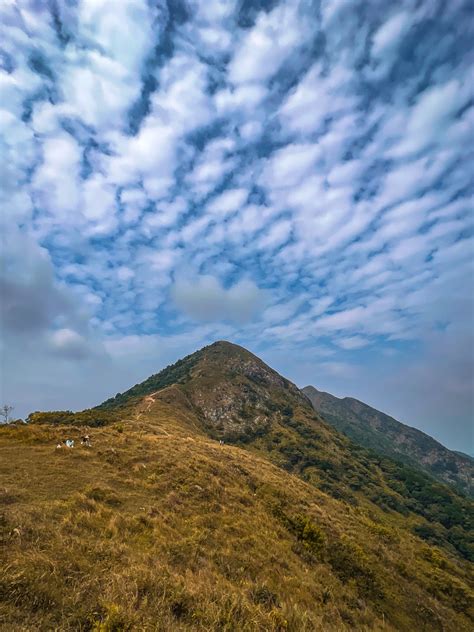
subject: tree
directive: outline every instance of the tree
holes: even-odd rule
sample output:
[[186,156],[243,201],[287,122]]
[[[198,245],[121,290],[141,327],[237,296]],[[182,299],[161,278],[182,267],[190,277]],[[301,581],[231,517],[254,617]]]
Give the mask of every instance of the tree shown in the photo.
[[8,424],[10,420],[10,413],[13,411],[14,407],[10,405],[4,404],[0,409],[0,413],[1,423],[6,424]]

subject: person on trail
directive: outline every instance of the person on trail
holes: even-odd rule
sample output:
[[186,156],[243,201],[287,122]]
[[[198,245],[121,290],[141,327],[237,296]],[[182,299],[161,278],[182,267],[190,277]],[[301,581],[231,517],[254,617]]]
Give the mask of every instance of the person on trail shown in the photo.
[[90,447],[90,439],[89,435],[86,435],[81,438],[81,445],[88,447]]
[[67,447],[69,448],[73,448],[74,446],[74,440],[67,439],[65,442]]

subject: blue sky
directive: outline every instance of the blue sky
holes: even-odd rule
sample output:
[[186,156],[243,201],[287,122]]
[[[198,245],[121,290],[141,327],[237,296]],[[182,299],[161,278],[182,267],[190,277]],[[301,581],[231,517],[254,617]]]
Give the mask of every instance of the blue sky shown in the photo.
[[245,345],[302,387],[309,383],[338,395],[353,395],[431,434],[450,447],[472,453],[473,404],[473,261],[472,184],[474,116],[471,63],[474,24],[468,1],[285,1],[8,0],[0,6],[0,111],[2,163],[2,396],[22,416],[35,409],[90,407],[212,340],[228,339]]

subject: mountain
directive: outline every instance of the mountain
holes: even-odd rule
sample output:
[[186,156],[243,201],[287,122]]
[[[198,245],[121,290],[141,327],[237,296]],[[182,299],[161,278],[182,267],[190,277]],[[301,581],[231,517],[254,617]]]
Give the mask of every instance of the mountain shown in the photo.
[[425,433],[404,424],[356,399],[347,397],[340,399],[328,393],[320,391],[311,385],[302,389],[310,400],[315,410],[337,429],[358,443],[383,455],[401,460],[407,464],[422,469],[439,480],[457,487],[471,496],[474,494],[474,460],[467,455],[449,450]]
[[[216,630],[294,632],[369,630],[399,631],[424,630],[465,631],[472,629],[472,503],[451,488],[389,458],[377,456],[342,435],[316,413],[306,395],[246,349],[220,341],[193,354],[91,410],[32,413],[27,423],[0,428],[0,500],[3,508],[0,525],[0,630]],[[75,438],[76,448],[55,448],[58,440]],[[79,445],[84,433],[91,437],[91,447]]]

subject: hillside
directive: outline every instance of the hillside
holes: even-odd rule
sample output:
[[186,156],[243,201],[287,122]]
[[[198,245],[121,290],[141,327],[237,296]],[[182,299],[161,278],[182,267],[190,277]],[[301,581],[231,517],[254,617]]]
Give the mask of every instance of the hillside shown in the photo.
[[[2,561],[0,575],[0,630],[256,630],[292,631],[371,630],[470,630],[473,623],[469,534],[472,505],[452,490],[387,459],[377,459],[326,424],[296,387],[243,348],[223,342],[211,345],[91,411],[80,413],[35,413],[28,424],[0,428],[0,465]],[[86,431],[91,435],[92,447],[54,448],[65,437],[78,439]]]
[[409,465],[420,468],[441,481],[455,486],[471,496],[474,494],[474,460],[467,455],[451,451],[423,432],[408,426],[381,412],[355,399],[347,397],[340,399],[328,393],[320,391],[312,386],[307,386],[301,390],[308,396],[316,411],[337,429],[358,443],[383,455],[401,460]]

